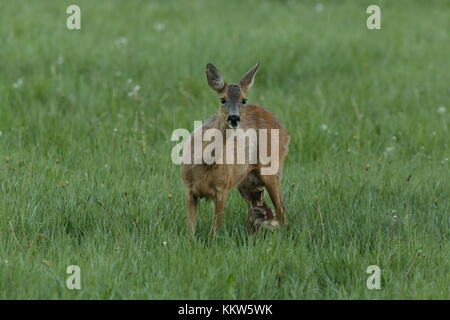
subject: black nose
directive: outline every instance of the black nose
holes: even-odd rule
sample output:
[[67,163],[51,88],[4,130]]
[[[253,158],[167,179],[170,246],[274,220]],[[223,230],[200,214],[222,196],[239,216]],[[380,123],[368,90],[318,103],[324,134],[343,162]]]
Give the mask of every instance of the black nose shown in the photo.
[[227,121],[234,126],[237,125],[237,124],[240,120],[240,116],[238,115],[230,115],[229,117],[228,115]]

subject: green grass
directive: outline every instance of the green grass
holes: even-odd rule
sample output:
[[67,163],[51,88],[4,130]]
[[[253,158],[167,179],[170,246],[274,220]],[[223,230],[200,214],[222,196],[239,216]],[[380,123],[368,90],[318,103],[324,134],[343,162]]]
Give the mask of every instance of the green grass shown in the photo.
[[[2,2],[0,35],[0,299],[449,299],[450,267],[449,215],[450,210],[449,131],[450,109],[450,2],[443,1],[323,1],[323,11],[317,11],[315,1],[49,1],[13,1]],[[208,241],[212,206],[202,202],[198,222],[198,239],[190,242],[187,237],[180,168],[170,162],[172,130],[182,127],[192,129],[194,120],[205,119],[217,110],[217,98],[207,85],[203,68],[212,61],[230,81],[235,81],[258,60],[262,63],[248,101],[266,106],[281,120],[291,136],[282,189],[290,225],[281,232],[250,237],[244,227],[246,208],[235,190],[227,201],[223,223],[216,241]],[[66,6],[79,3],[82,11],[81,31],[66,30]],[[367,5],[380,4],[382,12],[382,30],[371,31],[366,28]],[[375,264],[382,269],[382,290],[367,290],[365,268]],[[81,266],[82,290],[68,290],[65,286],[67,265]],[[128,96],[135,84],[141,86],[137,96]]]

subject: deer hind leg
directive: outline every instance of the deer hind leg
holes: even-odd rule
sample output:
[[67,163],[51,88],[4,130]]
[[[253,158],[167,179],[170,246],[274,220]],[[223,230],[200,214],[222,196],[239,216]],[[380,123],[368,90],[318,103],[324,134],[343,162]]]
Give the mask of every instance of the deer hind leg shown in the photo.
[[287,224],[287,220],[284,214],[284,210],[280,190],[280,177],[277,175],[260,175],[260,178],[266,188],[268,192],[272,202],[275,207],[277,218],[282,224]]
[[217,231],[220,226],[224,210],[225,197],[226,197],[225,193],[219,193],[214,199],[214,208],[213,221],[210,234],[210,238],[214,240]]
[[187,219],[188,227],[190,228],[192,237],[196,236],[195,235],[195,223],[197,211],[198,203],[198,199],[192,193],[188,192],[186,192],[185,197],[185,202],[187,210]]

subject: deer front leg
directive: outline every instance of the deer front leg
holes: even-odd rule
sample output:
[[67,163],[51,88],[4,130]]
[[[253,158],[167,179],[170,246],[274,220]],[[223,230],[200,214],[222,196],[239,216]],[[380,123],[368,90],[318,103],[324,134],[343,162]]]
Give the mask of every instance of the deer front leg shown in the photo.
[[195,235],[195,222],[196,218],[197,210],[198,199],[191,193],[190,192],[186,192],[185,197],[185,202],[187,210],[187,219],[188,227],[190,228],[191,232],[191,236],[194,237]]
[[277,218],[281,223],[285,225],[287,224],[287,220],[285,216],[282,201],[280,190],[280,179],[278,175],[261,175],[260,177],[270,196],[272,202],[275,207]]
[[214,239],[217,231],[220,226],[221,222],[221,219],[224,211],[225,195],[223,192],[222,194],[218,194],[214,200],[214,211],[212,227],[211,229],[210,236],[211,239]]

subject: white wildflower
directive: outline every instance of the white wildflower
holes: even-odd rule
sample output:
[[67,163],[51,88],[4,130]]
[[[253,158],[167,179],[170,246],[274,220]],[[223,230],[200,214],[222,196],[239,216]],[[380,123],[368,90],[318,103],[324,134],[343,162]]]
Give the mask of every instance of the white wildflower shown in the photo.
[[137,96],[140,89],[140,86],[139,85],[135,85],[132,90],[132,92],[131,90],[128,94],[128,96],[133,97]]
[[316,3],[315,8],[316,11],[319,12],[323,11],[324,7],[325,6],[321,3]]
[[396,147],[387,147],[383,153],[385,157],[387,157],[394,152],[395,148]]
[[63,56],[61,55],[59,55],[56,61],[56,64],[61,65],[65,62],[63,61],[65,61]]
[[165,24],[161,23],[155,23],[154,25],[154,29],[159,32],[163,31],[165,28]]
[[20,78],[11,86],[15,89],[21,88],[23,85],[23,80],[24,79]]
[[119,38],[114,41],[115,45],[119,47],[123,47],[127,45],[128,43],[128,39],[126,37],[123,37]]
[[321,124],[320,127],[321,130],[326,131],[328,130],[328,126],[325,124]]
[[437,108],[437,112],[440,114],[442,114],[446,113],[446,108],[445,106],[441,106]]

